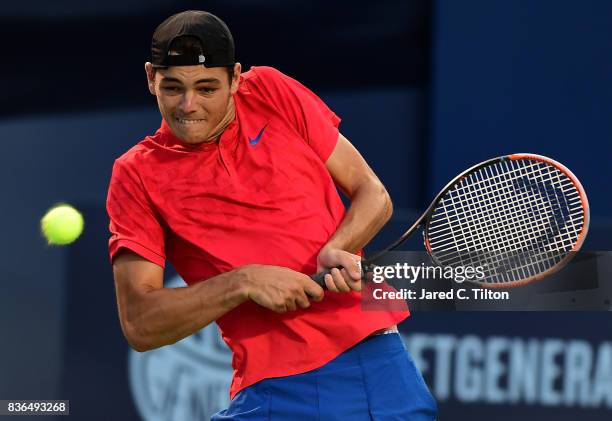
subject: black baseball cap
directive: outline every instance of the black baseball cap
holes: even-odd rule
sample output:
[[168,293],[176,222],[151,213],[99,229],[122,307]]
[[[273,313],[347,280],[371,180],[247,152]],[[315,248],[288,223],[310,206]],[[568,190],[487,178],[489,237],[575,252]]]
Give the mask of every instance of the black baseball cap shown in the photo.
[[[202,64],[206,67],[220,67],[233,66],[235,62],[235,50],[233,38],[227,25],[218,17],[210,13],[203,11],[190,10],[173,15],[160,24],[156,29],[153,35],[151,47],[151,60],[153,67],[188,66]],[[200,40],[202,47],[202,54],[194,54],[172,55],[168,54],[174,40],[183,36],[195,37]]]

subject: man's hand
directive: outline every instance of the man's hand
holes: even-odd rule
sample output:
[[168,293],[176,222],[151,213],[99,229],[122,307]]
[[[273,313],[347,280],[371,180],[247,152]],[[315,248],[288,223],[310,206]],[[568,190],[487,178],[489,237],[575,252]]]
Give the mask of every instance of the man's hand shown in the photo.
[[[352,254],[340,249],[326,246],[322,249],[317,258],[317,272],[331,269],[331,274],[325,275],[325,282],[328,290],[336,292],[360,291],[362,289],[361,276],[360,256]],[[344,267],[338,271],[337,267]]]
[[247,265],[238,269],[245,275],[244,282],[246,293],[249,299],[266,308],[279,313],[296,310],[298,308],[307,308],[311,305],[309,300],[322,301],[324,294],[323,289],[308,276],[284,267],[265,265]]

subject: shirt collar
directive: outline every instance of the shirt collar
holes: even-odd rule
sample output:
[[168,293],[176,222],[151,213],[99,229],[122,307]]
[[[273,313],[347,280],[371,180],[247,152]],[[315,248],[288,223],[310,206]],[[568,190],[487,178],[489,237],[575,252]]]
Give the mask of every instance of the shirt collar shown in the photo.
[[199,144],[190,144],[185,142],[176,136],[174,134],[168,124],[163,118],[160,127],[156,132],[155,139],[158,143],[167,148],[175,150],[187,152],[196,151],[205,151],[217,149],[221,144],[224,148],[236,140],[236,135],[238,128],[237,119],[238,121],[238,113],[236,109],[236,117],[229,124],[218,139],[212,142],[203,142]]

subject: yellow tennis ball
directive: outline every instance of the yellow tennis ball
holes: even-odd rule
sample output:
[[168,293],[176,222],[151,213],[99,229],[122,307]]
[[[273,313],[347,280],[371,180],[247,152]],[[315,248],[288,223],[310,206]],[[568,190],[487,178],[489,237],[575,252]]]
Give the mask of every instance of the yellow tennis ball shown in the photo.
[[73,207],[63,203],[52,208],[45,214],[41,220],[41,228],[42,232],[49,244],[60,245],[64,245],[69,244],[76,240],[82,233],[84,225],[84,221],[82,215]]

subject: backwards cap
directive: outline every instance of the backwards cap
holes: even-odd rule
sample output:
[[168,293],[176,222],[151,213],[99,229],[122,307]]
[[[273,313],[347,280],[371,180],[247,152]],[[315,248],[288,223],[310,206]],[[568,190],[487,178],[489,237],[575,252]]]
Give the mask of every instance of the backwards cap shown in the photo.
[[[235,50],[233,38],[229,29],[225,23],[213,14],[203,11],[188,10],[174,15],[168,18],[157,27],[153,35],[151,49],[153,67],[188,66],[201,64],[208,68],[233,66],[235,62]],[[202,54],[191,54],[169,55],[172,44],[176,39],[185,36],[195,37],[200,40],[202,47]]]

